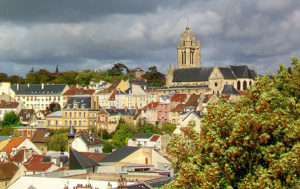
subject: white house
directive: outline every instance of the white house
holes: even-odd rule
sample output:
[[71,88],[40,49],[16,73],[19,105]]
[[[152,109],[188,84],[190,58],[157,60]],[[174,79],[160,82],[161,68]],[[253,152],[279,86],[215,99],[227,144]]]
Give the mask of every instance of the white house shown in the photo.
[[24,107],[23,105],[17,102],[7,102],[3,100],[1,100],[0,107],[0,121],[2,121],[5,114],[8,113],[12,111],[16,113],[17,114],[19,114],[20,110]]
[[147,134],[149,133],[138,133],[128,140],[128,146],[139,147],[150,147],[156,149],[162,149],[166,148],[167,145],[170,137],[169,135]]
[[195,125],[195,127],[194,128],[196,132],[200,133],[201,129],[201,117],[200,112],[194,111],[189,111],[191,112],[186,112],[180,115],[179,123],[178,123],[177,127],[173,133],[174,134],[185,134],[181,132],[184,131],[187,127],[189,125]]
[[72,148],[79,152],[87,152],[102,153],[102,148],[103,150],[104,143],[96,134],[96,133],[89,134],[87,131],[80,131],[80,132],[76,134],[74,138],[71,142],[71,144],[70,144]]

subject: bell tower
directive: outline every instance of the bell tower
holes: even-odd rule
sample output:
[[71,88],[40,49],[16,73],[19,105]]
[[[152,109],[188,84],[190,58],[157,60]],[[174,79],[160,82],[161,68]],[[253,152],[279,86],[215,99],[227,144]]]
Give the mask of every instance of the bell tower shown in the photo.
[[199,39],[196,43],[195,38],[195,34],[191,34],[190,32],[190,28],[188,27],[187,26],[184,33],[181,33],[180,39],[180,43],[177,47],[177,60],[178,68],[187,68],[200,67],[201,49]]

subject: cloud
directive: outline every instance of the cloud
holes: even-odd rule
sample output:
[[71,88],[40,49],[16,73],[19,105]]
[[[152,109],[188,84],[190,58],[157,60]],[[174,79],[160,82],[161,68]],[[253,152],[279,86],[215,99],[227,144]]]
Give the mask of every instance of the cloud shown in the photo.
[[0,67],[9,64],[13,66],[13,70],[6,68],[1,71],[10,74],[19,74],[24,75],[32,67],[54,70],[57,63],[62,70],[101,69],[107,69],[117,62],[124,62],[130,67],[142,67],[146,69],[152,65],[156,65],[163,73],[169,64],[176,64],[176,49],[180,39],[180,34],[188,24],[192,31],[201,42],[202,50],[202,56],[201,61],[203,66],[238,64],[247,64],[261,73],[268,71],[276,71],[280,62],[288,63],[291,55],[299,55],[300,49],[300,41],[299,37],[300,29],[300,13],[298,9],[300,2],[289,0],[262,1],[256,0],[251,1],[229,0],[225,2],[221,0],[205,1],[190,0],[186,1],[181,0],[153,1],[132,0],[128,1],[117,0],[107,1],[85,0],[59,1],[54,0],[44,2],[33,0],[18,1],[14,0],[3,0],[0,7]]

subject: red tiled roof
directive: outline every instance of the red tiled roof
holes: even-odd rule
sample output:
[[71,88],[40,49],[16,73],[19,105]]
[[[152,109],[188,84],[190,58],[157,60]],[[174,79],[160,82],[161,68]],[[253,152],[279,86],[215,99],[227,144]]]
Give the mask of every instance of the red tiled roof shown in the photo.
[[28,162],[31,163],[37,163],[44,162],[45,155],[44,157],[44,155],[39,155],[35,154],[31,156],[32,157],[28,159]]
[[243,91],[239,90],[237,91],[239,95],[245,95],[246,93],[246,91]]
[[89,89],[77,88],[76,86],[72,86],[62,95],[90,95],[94,94],[95,90],[93,89]]
[[142,110],[138,110],[138,111],[134,117],[134,121],[135,120],[141,115]]
[[116,94],[116,90],[115,89],[109,98],[108,101],[114,101],[115,99]]
[[107,156],[108,156],[108,154],[98,153],[83,152],[79,152],[90,159],[95,160],[97,162],[101,161],[103,159]]
[[152,102],[150,103],[144,107],[142,108],[145,109],[153,109],[157,107],[158,107],[159,103],[160,102]]
[[213,95],[212,94],[208,94],[206,95],[205,96],[205,97],[203,101],[203,103],[207,103],[209,100]]
[[47,134],[48,133],[46,129],[37,129],[34,134],[32,138],[31,137],[31,142],[36,143],[45,143],[45,138],[47,137],[45,137]]
[[171,110],[171,112],[180,112],[184,110],[185,104],[178,104],[176,107]]
[[186,103],[186,108],[188,106],[192,106],[197,107],[199,103],[199,101],[200,95],[193,95],[195,94],[191,95]]
[[0,163],[0,180],[3,180],[10,179],[14,176],[18,169],[18,165],[17,167],[15,164],[11,162],[6,162],[8,163]]
[[9,142],[1,151],[6,152],[9,154],[12,152],[12,149],[18,147],[25,139],[26,141],[26,138],[20,137],[14,137],[12,138],[11,138]]
[[27,170],[27,171],[38,172],[44,172],[48,170],[53,164],[53,162],[28,162],[30,163],[25,163],[23,164],[24,166]]
[[171,98],[171,102],[184,102],[186,98],[187,95],[185,94],[174,94]]
[[153,135],[151,139],[150,140],[150,141],[155,142],[159,139],[160,136],[158,135]]
[[45,116],[46,116],[52,113],[51,112],[50,110],[41,110],[38,112],[40,112]]
[[19,104],[18,102],[7,102],[3,100],[1,100],[0,107],[1,108],[5,109],[8,108],[12,109],[13,108],[17,108]]
[[18,162],[22,162],[24,159],[24,153],[25,149],[22,149],[18,151],[11,159],[11,161]]

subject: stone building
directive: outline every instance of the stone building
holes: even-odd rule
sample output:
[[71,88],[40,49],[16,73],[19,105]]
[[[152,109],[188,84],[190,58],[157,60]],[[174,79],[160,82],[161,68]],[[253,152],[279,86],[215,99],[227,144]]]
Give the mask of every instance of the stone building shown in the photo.
[[166,94],[175,92],[176,93],[198,94],[203,93],[217,94],[221,94],[225,85],[232,85],[235,89],[245,91],[254,81],[257,75],[255,71],[249,69],[247,65],[235,65],[224,67],[215,66],[213,67],[201,67],[201,50],[200,41],[195,42],[195,35],[190,33],[190,29],[188,26],[185,31],[180,38],[180,43],[177,48],[177,66],[172,67],[170,64],[166,74],[166,87],[158,89],[158,95]]

